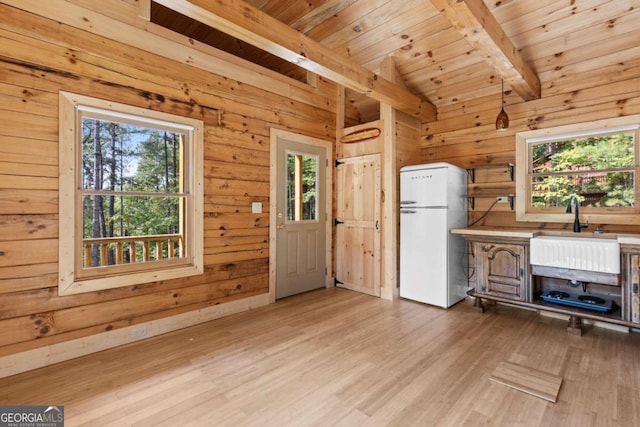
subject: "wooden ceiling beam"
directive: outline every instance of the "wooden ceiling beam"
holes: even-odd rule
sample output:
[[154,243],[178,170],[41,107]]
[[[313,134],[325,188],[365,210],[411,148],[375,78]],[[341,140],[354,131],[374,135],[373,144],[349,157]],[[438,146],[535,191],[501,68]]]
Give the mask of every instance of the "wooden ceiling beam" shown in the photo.
[[337,54],[319,43],[241,0],[153,0],[160,4],[206,25],[212,27],[326,78],[349,89],[359,92],[379,101],[384,102],[401,111],[426,121],[434,121],[436,117],[436,106],[412,93],[402,86],[385,79]]
[[541,84],[535,71],[526,62],[507,36],[495,18],[482,0],[431,0],[432,4],[440,11],[483,58],[501,77],[516,92],[526,101],[537,99],[541,98]]

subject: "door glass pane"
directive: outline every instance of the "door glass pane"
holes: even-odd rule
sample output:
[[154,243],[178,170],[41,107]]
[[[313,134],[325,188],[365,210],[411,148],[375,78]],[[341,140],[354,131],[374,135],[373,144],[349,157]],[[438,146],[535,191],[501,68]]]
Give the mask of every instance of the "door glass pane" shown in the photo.
[[287,152],[287,189],[286,193],[287,221],[317,220],[317,191],[318,169],[318,156]]

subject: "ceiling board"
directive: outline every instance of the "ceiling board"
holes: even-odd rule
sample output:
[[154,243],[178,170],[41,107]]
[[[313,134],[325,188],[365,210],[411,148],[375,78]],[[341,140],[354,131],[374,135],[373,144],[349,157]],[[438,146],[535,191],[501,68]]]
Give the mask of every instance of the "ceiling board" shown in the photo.
[[403,86],[376,75],[358,64],[352,62],[284,24],[239,0],[218,0],[212,3],[205,0],[155,0],[160,4],[262,49],[272,54],[299,65],[303,68],[353,90],[385,103],[401,111],[424,120],[435,120],[436,114],[434,105],[407,90]]
[[348,7],[344,9],[334,16],[329,18],[305,34],[313,39],[321,42],[343,28],[354,28],[359,20],[366,16],[373,11],[395,0],[370,0],[364,1],[360,0],[353,3]]
[[358,0],[328,0],[322,3],[317,7],[295,21],[291,25],[291,27],[307,35],[316,27],[326,21],[327,22],[341,13],[345,9],[349,7]]
[[[349,61],[372,72],[378,72],[382,59],[393,56],[404,85],[419,97],[426,98],[444,111],[456,108],[455,104],[471,105],[477,102],[492,102],[500,96],[499,76],[439,11],[427,0],[248,0],[249,4],[297,30]],[[566,73],[584,73],[592,77],[592,70],[620,69],[620,63],[632,63],[640,58],[638,43],[640,39],[640,0],[483,0],[486,6],[519,55],[540,75],[543,95],[556,84],[555,79],[567,80]],[[172,29],[258,64],[304,81],[307,72],[302,68],[215,30],[190,21],[175,23]],[[176,16],[157,14],[154,22],[170,27]],[[353,103],[368,111],[370,101],[356,100],[353,94]],[[505,91],[512,88],[505,83]]]
[[513,44],[489,9],[483,2],[475,0],[430,0],[451,23],[454,28],[468,41],[489,66],[519,94],[526,101],[540,98],[541,92],[539,79],[535,71],[525,60]]
[[[628,13],[616,19],[617,14],[604,13],[599,10],[589,10],[564,18],[543,26],[535,26],[512,37],[514,41],[518,43],[524,55],[533,59],[531,52],[536,52],[548,45],[564,46],[568,42],[568,46],[597,42],[604,45],[599,38],[607,36],[611,31],[620,28],[624,21],[635,20],[632,30],[637,30],[637,11]],[[614,5],[613,9],[617,9],[619,13],[625,10]],[[589,35],[586,39],[585,34]]]
[[[346,43],[332,49],[360,64],[365,64],[369,63],[380,64],[385,57],[395,56],[396,52],[412,50],[414,40],[422,39],[425,17],[434,18],[441,18],[434,9],[424,7],[412,12],[406,12],[389,19],[382,28],[364,33]],[[446,27],[443,22],[441,28]]]
[[[606,24],[602,23],[561,37],[549,40],[539,44],[535,48],[528,48],[524,49],[533,62],[540,63],[541,71],[548,68],[554,61],[558,65],[554,58],[565,64],[580,62],[618,51],[625,51],[629,52],[639,44],[640,36],[638,22],[640,22],[640,8],[620,19],[613,24]],[[606,37],[606,43],[601,42],[600,37]],[[544,67],[545,62],[550,65]]]
[[335,29],[333,33],[326,37],[321,42],[323,45],[332,49],[336,49],[356,39],[360,40],[359,46],[363,48],[384,37],[383,34],[388,34],[390,29],[395,27],[395,31],[405,28],[405,24],[399,25],[397,23],[404,13],[409,13],[415,10],[417,14],[421,12],[427,4],[422,0],[406,0],[411,9],[397,8],[392,1],[387,3],[363,16],[349,26]]

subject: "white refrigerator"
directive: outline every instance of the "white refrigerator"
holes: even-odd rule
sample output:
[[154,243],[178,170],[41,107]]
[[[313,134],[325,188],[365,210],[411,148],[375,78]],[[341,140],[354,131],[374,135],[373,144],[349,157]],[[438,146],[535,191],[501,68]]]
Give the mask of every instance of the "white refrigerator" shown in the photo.
[[463,227],[467,226],[467,171],[447,163],[428,164],[402,167],[400,174],[400,296],[409,299],[445,308],[449,307],[465,298],[467,287],[465,251],[465,243],[462,236],[450,234],[450,228]]

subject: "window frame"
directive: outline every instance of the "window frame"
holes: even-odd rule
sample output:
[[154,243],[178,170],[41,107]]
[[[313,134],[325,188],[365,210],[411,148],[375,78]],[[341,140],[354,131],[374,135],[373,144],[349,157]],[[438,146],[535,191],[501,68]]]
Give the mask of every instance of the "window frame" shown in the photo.
[[[70,295],[196,275],[204,273],[203,257],[203,121],[67,92],[59,91],[59,228],[58,295]],[[82,120],[85,115],[106,120],[179,132],[185,135],[184,172],[184,196],[186,208],[182,214],[182,235],[185,257],[161,262],[145,262],[110,266],[98,272],[82,268],[83,215],[82,208],[83,187],[82,182]]]
[[565,212],[566,207],[531,207],[531,181],[533,176],[531,158],[532,144],[585,136],[602,135],[633,129],[635,133],[634,144],[634,163],[633,167],[634,175],[635,206],[622,208],[608,207],[580,207],[580,221],[598,224],[640,224],[640,131],[640,115],[631,115],[616,118],[600,120],[516,133],[516,220],[526,222],[553,222],[567,223],[573,221],[573,215]]

